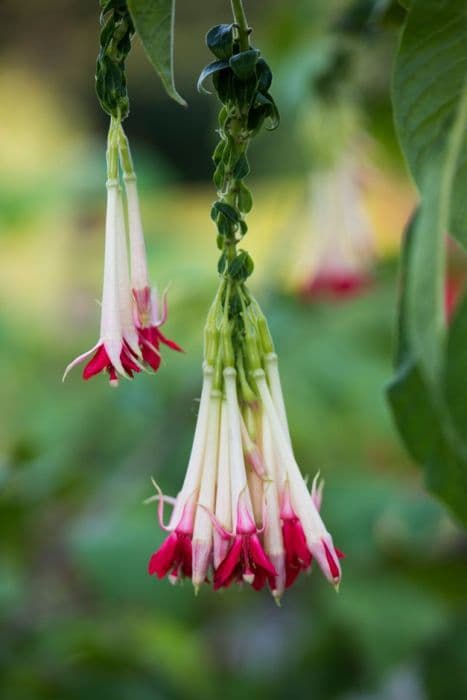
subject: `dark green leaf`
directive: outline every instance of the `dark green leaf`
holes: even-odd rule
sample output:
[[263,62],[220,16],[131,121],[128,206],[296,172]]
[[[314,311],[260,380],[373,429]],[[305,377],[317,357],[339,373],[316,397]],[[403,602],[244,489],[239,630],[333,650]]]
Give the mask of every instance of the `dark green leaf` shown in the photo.
[[232,24],[220,24],[209,30],[206,36],[206,45],[218,59],[227,59],[232,55],[233,45],[233,28]]
[[218,261],[217,269],[219,274],[223,274],[226,268],[227,264],[227,259],[225,253],[224,254],[223,252]]
[[213,206],[213,209],[219,213],[220,212],[226,217],[232,221],[232,222],[237,223],[239,218],[237,211],[233,207],[228,204],[224,202],[216,201]]
[[221,160],[222,159],[226,143],[225,141],[221,140],[217,145],[214,151],[212,158],[213,162],[217,165]]
[[[393,88],[393,98],[396,126],[402,147],[415,181],[422,190],[425,171],[430,162],[433,148],[454,119],[467,73],[467,14],[465,2],[457,0],[413,0],[410,6],[395,66]],[[459,155],[452,198],[449,230],[463,245],[467,245],[467,135],[464,134],[463,146]]]
[[168,95],[185,107],[186,103],[176,90],[174,79],[174,61],[173,56],[174,34],[175,0],[128,0],[128,7],[136,29],[148,57],[151,63],[160,77]]
[[250,49],[234,55],[229,59],[229,65],[237,77],[241,80],[245,80],[256,76],[256,71],[255,73],[256,66],[260,53],[257,49]]
[[272,81],[272,73],[267,63],[263,58],[259,58],[256,65],[256,72],[258,83],[258,88],[259,92],[263,93],[267,93],[271,85]]
[[450,332],[446,351],[443,313],[444,297],[444,255],[445,235],[458,161],[462,151],[464,134],[467,122],[467,89],[464,89],[452,129],[447,132],[445,143],[438,141],[438,150],[432,149],[430,162],[426,166],[422,189],[423,198],[419,213],[413,219],[405,239],[402,263],[402,293],[399,314],[399,331],[396,374],[388,390],[388,396],[396,424],[410,454],[423,465],[428,488],[446,503],[463,522],[467,523],[467,444],[465,440],[465,418],[467,414],[467,394],[458,388],[465,385],[465,339],[467,335],[467,305],[462,306]]
[[248,175],[250,171],[249,163],[246,155],[242,154],[235,164],[233,171],[233,175],[235,179],[242,179]]
[[249,254],[245,251],[240,251],[238,255],[234,259],[228,266],[228,275],[233,279],[239,281],[244,281],[250,276],[254,268],[254,264]]
[[208,90],[205,89],[203,84],[208,77],[225,69],[229,67],[228,62],[223,60],[218,60],[206,66],[202,71],[199,77],[197,84],[197,88],[199,92],[203,92],[207,94],[210,94]]
[[234,225],[232,221],[226,216],[222,212],[218,212],[216,222],[219,234],[222,236],[228,236],[232,233],[232,229]]
[[242,213],[248,213],[252,209],[253,201],[251,193],[249,189],[242,183],[241,184],[238,195],[238,207]]
[[227,103],[231,99],[232,91],[232,82],[233,74],[229,67],[216,72],[212,75],[212,79],[214,87],[220,100],[223,104]]

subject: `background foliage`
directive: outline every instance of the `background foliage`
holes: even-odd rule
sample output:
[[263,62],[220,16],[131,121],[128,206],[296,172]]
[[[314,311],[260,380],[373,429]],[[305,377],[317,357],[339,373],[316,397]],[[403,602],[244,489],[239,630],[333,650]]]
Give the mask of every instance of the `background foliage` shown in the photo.
[[[199,395],[202,322],[215,286],[216,253],[208,210],[213,199],[209,154],[215,141],[213,101],[195,93],[196,75],[209,58],[201,40],[208,26],[229,19],[228,3],[211,0],[200,7],[178,0],[177,86],[191,106],[188,112],[169,102],[139,47],[130,56],[128,82],[133,109],[127,122],[142,186],[152,271],[162,288],[171,281],[169,333],[187,349],[185,356],[169,355],[158,378],[125,383],[115,392],[99,379],[84,385],[77,374],[61,385],[61,371],[72,356],[95,337],[98,310],[90,300],[100,295],[106,121],[95,102],[93,78],[98,29],[94,3],[48,1],[47,5],[4,0],[0,28],[0,150],[4,164],[0,178],[0,233],[2,241],[0,327],[0,513],[2,541],[0,552],[0,695],[10,700],[103,697],[115,700],[240,697],[390,700],[434,700],[467,696],[467,679],[463,654],[467,641],[467,542],[453,518],[425,492],[420,475],[399,444],[381,390],[389,374],[396,296],[396,255],[400,232],[415,198],[405,176],[391,121],[389,77],[403,11],[395,3],[367,24],[368,3],[302,1],[286,8],[279,2],[251,4],[255,38],[277,75],[275,93],[284,118],[279,131],[261,138],[251,156],[255,197],[248,246],[256,259],[255,291],[268,310],[278,348],[296,452],[307,474],[320,469],[326,480],[324,515],[347,559],[339,597],[315,571],[285,597],[280,611],[269,597],[235,589],[216,595],[203,590],[195,601],[190,584],[176,589],[146,577],[147,557],[162,539],[153,508],[141,503],[151,492],[149,477],[153,474],[168,492],[175,492],[184,473]],[[376,166],[369,179],[366,202],[376,229],[380,262],[371,292],[347,304],[306,305],[295,292],[294,263],[309,229],[306,182],[313,164],[306,126],[320,109],[323,83],[330,86],[326,115],[340,114],[339,105],[355,104],[373,140]],[[462,422],[462,353],[466,313],[461,308],[441,355],[454,354],[445,379],[453,417]],[[344,128],[329,118],[324,125],[338,142]],[[334,65],[340,54],[351,79],[342,82]],[[451,469],[449,454],[441,454],[441,465]],[[297,99],[309,85],[308,99]],[[423,422],[422,437],[432,436]]]

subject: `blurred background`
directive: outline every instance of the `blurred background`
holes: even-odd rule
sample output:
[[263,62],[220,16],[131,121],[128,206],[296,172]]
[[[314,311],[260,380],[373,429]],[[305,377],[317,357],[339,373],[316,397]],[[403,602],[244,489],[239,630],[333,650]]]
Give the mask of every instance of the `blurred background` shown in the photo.
[[[217,284],[215,230],[208,213],[214,196],[210,155],[215,144],[216,99],[195,93],[197,75],[210,58],[202,40],[209,26],[230,20],[228,0],[178,1],[176,39],[176,79],[190,106],[186,111],[168,100],[136,41],[127,67],[132,111],[126,123],[139,178],[152,277],[161,290],[170,283],[168,333],[187,350],[184,355],[168,352],[158,377],[140,377],[112,391],[102,375],[84,385],[78,369],[62,384],[63,367],[97,339],[103,250],[106,118],[97,107],[93,79],[98,34],[97,3],[78,0],[2,0],[0,30],[0,519],[0,696],[6,700],[105,698],[111,700],[314,697],[318,700],[432,700],[467,697],[467,540],[445,510],[424,491],[420,473],[403,452],[384,401],[384,386],[391,375],[391,348],[397,296],[397,259],[401,232],[415,200],[393,132],[389,93],[391,64],[404,11],[397,3],[349,0],[246,3],[254,38],[276,74],[272,90],[283,116],[279,130],[258,137],[251,154],[255,203],[245,244],[257,263],[252,285],[269,317],[278,352],[294,444],[303,471],[311,476],[319,469],[325,480],[324,518],[346,557],[341,591],[337,596],[317,571],[300,579],[278,609],[268,594],[234,588],[214,595],[207,587],[195,599],[190,582],[178,587],[148,578],[147,559],[162,541],[154,505],[144,506],[154,476],[167,493],[175,494],[183,478],[193,432],[201,381],[202,333],[205,315]],[[329,270],[329,242],[340,265]],[[454,251],[453,280],[459,265]]]

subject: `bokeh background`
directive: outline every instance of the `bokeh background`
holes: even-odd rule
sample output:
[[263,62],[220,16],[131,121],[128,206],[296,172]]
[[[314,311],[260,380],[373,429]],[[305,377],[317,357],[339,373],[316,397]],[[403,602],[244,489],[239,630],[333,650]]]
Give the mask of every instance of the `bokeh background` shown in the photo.
[[[6,700],[152,700],[314,697],[318,700],[436,700],[467,697],[467,541],[447,512],[424,491],[420,472],[404,454],[384,402],[384,386],[391,374],[391,351],[397,292],[396,269],[401,231],[416,197],[406,176],[392,125],[389,92],[391,65],[403,12],[397,3],[342,0],[246,3],[255,38],[276,74],[273,90],[283,116],[279,131],[262,135],[252,149],[254,207],[245,244],[256,260],[253,288],[267,311],[278,349],[292,433],[299,463],[311,477],[319,468],[326,482],[323,516],[346,556],[342,589],[337,596],[317,571],[297,582],[278,610],[269,594],[238,588],[215,594],[206,588],[195,599],[190,582],[177,588],[147,577],[147,558],[162,540],[153,505],[144,506],[154,476],[167,493],[176,493],[184,475],[200,392],[203,322],[216,282],[215,231],[208,212],[213,199],[210,154],[215,143],[215,99],[195,93],[198,71],[210,60],[202,39],[209,26],[229,19],[228,0],[179,1],[176,36],[176,83],[190,105],[186,111],[169,101],[136,42],[127,67],[132,109],[126,125],[139,175],[151,271],[160,288],[171,285],[167,333],[186,349],[185,355],[167,353],[158,377],[140,377],[112,391],[102,376],[84,384],[77,369],[62,385],[62,370],[72,357],[94,344],[98,327],[103,241],[106,118],[95,103],[93,76],[98,33],[97,2],[74,0],[3,0],[0,9],[0,542],[0,696]],[[300,292],[311,257],[309,183],[318,162],[307,132],[317,112],[325,115],[320,143],[341,146],[342,122],[332,116],[348,109],[364,134],[362,201],[374,231],[377,253],[373,282],[364,294],[344,302],[312,301]]]

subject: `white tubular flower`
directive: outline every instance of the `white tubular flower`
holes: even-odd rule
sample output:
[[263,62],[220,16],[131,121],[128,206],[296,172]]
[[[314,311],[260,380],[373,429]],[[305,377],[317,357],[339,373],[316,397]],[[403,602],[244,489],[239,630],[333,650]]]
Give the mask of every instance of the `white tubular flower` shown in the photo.
[[[104,370],[108,372],[111,385],[118,385],[118,375],[130,378],[142,369],[137,359],[140,355],[131,319],[131,313],[126,254],[125,227],[118,179],[108,179],[107,184],[107,197],[103,286],[101,313],[100,338],[95,346],[71,362],[65,370],[64,378],[73,367],[92,356],[83,371],[83,379],[88,379]],[[125,300],[125,289],[128,293]]]
[[134,312],[133,317],[143,361],[153,370],[157,371],[161,365],[160,345],[164,344],[172,349],[180,352],[181,348],[178,344],[166,337],[160,329],[167,319],[167,303],[165,293],[160,305],[156,291],[151,288],[149,276],[145,242],[137,186],[137,180],[132,161],[128,140],[120,124],[118,136],[120,159],[124,177],[127,206],[130,251],[131,291]]
[[230,544],[230,539],[227,533],[231,532],[232,528],[232,509],[230,479],[230,474],[229,429],[227,404],[224,398],[221,405],[220,438],[218,460],[217,487],[215,509],[215,518],[220,527],[215,529],[214,534],[214,542],[213,561],[214,569],[217,569],[227,554]]
[[138,195],[136,177],[134,173],[124,175],[128,212],[131,271],[131,285],[134,291],[138,291],[150,287],[147,262],[146,250]]
[[236,383],[236,370],[231,367],[226,367],[223,372],[225,393],[227,405],[231,500],[233,527],[232,543],[228,554],[214,572],[214,590],[228,586],[234,581],[242,580],[253,585],[254,589],[262,587],[267,577],[276,577],[276,570],[266,555],[259,539],[259,533],[253,515],[253,511],[248,486],[242,447],[240,411],[237,394]]
[[214,372],[213,368],[205,364],[203,367],[203,383],[197,420],[192,447],[185,477],[182,488],[177,496],[177,501],[171,516],[169,527],[173,527],[179,519],[183,509],[184,501],[193,493],[198,493],[200,483],[208,429],[210,401],[213,384],[213,378]]
[[275,599],[279,601],[286,587],[286,563],[279,504],[278,473],[270,427],[267,417],[263,410],[262,415],[262,453],[266,470],[267,483],[265,487],[265,524],[264,539],[265,551],[277,572],[272,589],[272,593]]
[[263,369],[256,369],[254,374],[261,400],[269,422],[272,435],[278,457],[285,466],[290,504],[283,504],[283,508],[292,507],[292,517],[298,518],[302,527],[308,549],[311,554],[317,561],[328,580],[337,586],[341,578],[341,570],[339,562],[339,551],[335,549],[331,536],[326,529],[297,464],[289,441],[283,427],[269,390]]
[[272,398],[285,433],[290,440],[290,436],[288,423],[285,405],[278,366],[278,358],[276,353],[268,353],[265,357],[265,366],[266,374],[271,393]]
[[218,391],[213,391],[210,398],[208,413],[208,423],[206,441],[199,496],[194,525],[192,546],[193,554],[193,568],[192,579],[195,589],[205,582],[213,553],[213,530],[212,515],[214,511],[216,491],[216,484],[220,431],[221,404],[222,394]]
[[117,215],[117,257],[119,309],[121,330],[123,338],[135,357],[141,358],[141,353],[138,342],[138,335],[134,324],[131,300],[130,283],[128,267],[127,242],[125,222],[121,189],[119,188],[118,192]]
[[161,527],[171,533],[157,551],[151,556],[148,566],[149,574],[162,578],[169,573],[169,579],[173,584],[183,577],[192,577],[193,570],[192,563],[192,544],[194,521],[197,508],[203,466],[208,434],[209,410],[211,406],[211,396],[213,380],[213,368],[205,364],[203,386],[192,448],[185,478],[182,488],[177,496],[169,524],[166,528],[163,524],[162,516],[164,497],[159,493],[159,520]]

